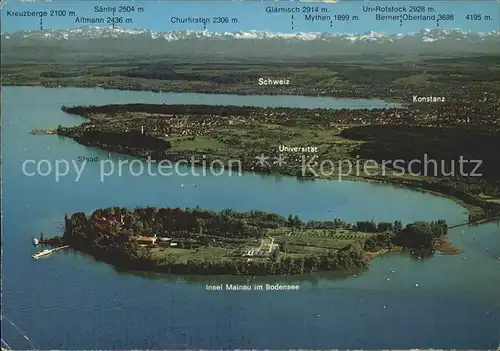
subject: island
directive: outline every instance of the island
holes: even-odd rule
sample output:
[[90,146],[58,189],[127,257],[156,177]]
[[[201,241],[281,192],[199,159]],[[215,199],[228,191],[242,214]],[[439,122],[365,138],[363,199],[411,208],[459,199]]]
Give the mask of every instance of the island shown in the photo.
[[67,245],[76,250],[89,254],[98,259],[125,269],[151,271],[174,274],[223,275],[288,275],[308,273],[317,271],[350,270],[367,267],[371,258],[389,251],[408,249],[420,259],[425,252],[432,253],[445,243],[448,226],[444,220],[409,223],[404,228],[400,221],[390,222],[359,221],[355,223],[349,223],[339,219],[303,222],[298,216],[290,215],[286,218],[278,214],[254,210],[247,212],[238,212],[228,209],[217,212],[205,209],[140,207],[132,210],[118,206],[95,210],[91,215],[79,212],[65,216],[64,235],[43,240],[44,244]]

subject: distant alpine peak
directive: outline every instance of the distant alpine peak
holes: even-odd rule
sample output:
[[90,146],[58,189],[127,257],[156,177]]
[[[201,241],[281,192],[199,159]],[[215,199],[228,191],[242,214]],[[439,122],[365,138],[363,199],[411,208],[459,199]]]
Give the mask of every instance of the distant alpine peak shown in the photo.
[[205,30],[196,31],[190,30],[173,30],[165,32],[157,32],[146,29],[134,29],[115,27],[82,27],[71,29],[54,29],[23,31],[1,34],[3,39],[61,40],[95,39],[106,38],[129,39],[146,39],[171,41],[197,39],[209,39],[228,40],[232,39],[247,40],[278,39],[307,41],[316,40],[330,41],[343,40],[353,42],[391,42],[403,39],[418,39],[424,42],[430,42],[442,40],[484,40],[490,37],[500,38],[500,31],[494,31],[480,33],[476,32],[469,32],[458,29],[443,29],[439,28],[429,29],[423,29],[419,32],[394,34],[372,31],[362,34],[314,32],[306,33],[299,32],[291,33],[282,33],[252,30],[231,32],[227,31],[212,32]]

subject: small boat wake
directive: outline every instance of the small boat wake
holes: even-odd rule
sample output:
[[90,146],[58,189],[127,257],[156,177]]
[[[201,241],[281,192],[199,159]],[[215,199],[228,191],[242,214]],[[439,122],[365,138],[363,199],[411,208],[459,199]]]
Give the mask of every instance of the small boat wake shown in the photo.
[[[3,320],[7,321],[11,326],[15,328],[16,331],[20,333],[29,344],[31,348],[31,350],[39,350],[39,349],[33,341],[27,336],[25,332],[20,329],[16,324],[4,316],[0,314],[0,319],[3,325]],[[12,349],[8,343],[2,338],[1,337],[2,350],[12,350]]]

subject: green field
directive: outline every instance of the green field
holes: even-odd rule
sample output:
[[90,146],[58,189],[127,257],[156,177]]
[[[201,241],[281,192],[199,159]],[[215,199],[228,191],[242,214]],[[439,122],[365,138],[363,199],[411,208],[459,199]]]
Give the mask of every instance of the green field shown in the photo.
[[303,229],[296,231],[284,231],[280,230],[270,231],[270,235],[275,238],[277,243],[285,250],[290,253],[299,254],[325,253],[331,250],[336,250],[344,248],[352,244],[357,241],[362,241],[373,234],[351,231],[344,229]]
[[209,136],[198,137],[194,138],[190,137],[181,137],[175,136],[173,137],[164,137],[163,139],[171,142],[172,146],[171,150],[184,152],[188,151],[207,152],[213,152],[217,154],[223,154],[223,150],[227,147],[222,142],[216,139]]
[[[344,229],[303,229],[291,231],[280,229],[274,230],[269,228],[265,234],[275,239],[275,243],[279,244],[280,252],[278,259],[283,259],[289,255],[296,257],[308,255],[321,254],[325,254],[333,250],[338,250],[346,247],[357,241],[361,241],[374,234],[359,232],[355,232]],[[187,249],[171,247],[157,247],[150,249],[156,259],[180,263],[186,263],[190,260],[208,262],[223,262],[241,258],[244,251],[249,249],[258,247],[253,239],[248,239],[239,244],[230,244],[224,243],[223,247],[219,246],[205,246],[194,249]],[[269,244],[272,240],[264,238],[260,242],[263,244]],[[252,260],[266,260],[263,258],[252,258]]]
[[[115,89],[190,92],[205,92],[251,94],[276,94],[313,95],[362,98],[382,97],[393,100],[411,100],[411,94],[446,96],[458,99],[465,95],[459,87],[468,85],[467,95],[479,96],[484,92],[498,92],[500,77],[500,61],[497,55],[473,55],[455,56],[449,55],[415,56],[345,55],[336,53],[327,58],[307,59],[294,58],[254,59],[250,62],[245,59],[212,57],[208,58],[151,56],[147,57],[113,57],[113,52],[106,53],[109,57],[104,63],[99,59],[80,60],[89,53],[82,53],[54,58],[52,54],[46,57],[40,52],[30,57],[22,48],[13,47],[6,50],[2,64],[2,80],[4,85],[28,85],[88,87],[100,86]],[[261,78],[288,78],[292,84],[286,86],[260,86],[257,81]]]
[[156,259],[173,259],[174,262],[181,263],[186,263],[190,260],[208,262],[218,262],[235,257],[234,250],[218,247],[209,246],[196,249],[190,249],[172,248],[168,247],[164,248],[155,248],[150,250]]

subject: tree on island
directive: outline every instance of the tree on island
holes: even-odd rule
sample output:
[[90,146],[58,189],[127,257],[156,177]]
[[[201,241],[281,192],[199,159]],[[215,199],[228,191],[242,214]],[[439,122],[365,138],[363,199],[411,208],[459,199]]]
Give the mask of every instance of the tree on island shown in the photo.
[[299,219],[301,218],[297,215],[293,216],[290,214],[288,217],[287,225],[290,227],[295,228],[300,228],[305,224]]
[[394,224],[394,232],[396,233],[400,232],[403,228],[402,223],[401,221],[395,221]]
[[427,222],[419,221],[409,224],[397,234],[394,240],[395,244],[405,247],[412,248],[435,248],[440,243],[442,239],[447,233],[447,227],[446,222],[442,220],[431,222]]

